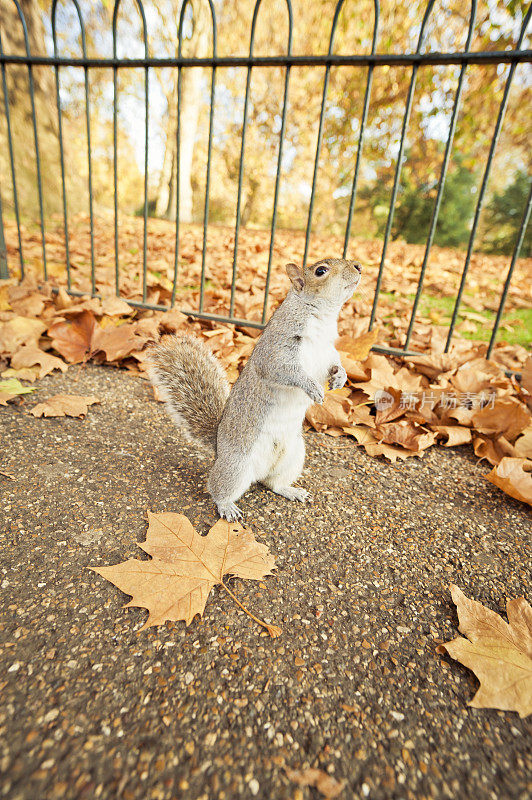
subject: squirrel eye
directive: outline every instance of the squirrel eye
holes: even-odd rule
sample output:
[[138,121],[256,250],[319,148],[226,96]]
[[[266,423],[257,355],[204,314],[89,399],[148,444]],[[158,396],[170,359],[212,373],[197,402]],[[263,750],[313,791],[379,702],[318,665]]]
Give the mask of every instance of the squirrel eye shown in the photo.
[[315,275],[319,277],[325,275],[328,271],[328,269],[327,268],[323,266],[319,266],[315,271]]

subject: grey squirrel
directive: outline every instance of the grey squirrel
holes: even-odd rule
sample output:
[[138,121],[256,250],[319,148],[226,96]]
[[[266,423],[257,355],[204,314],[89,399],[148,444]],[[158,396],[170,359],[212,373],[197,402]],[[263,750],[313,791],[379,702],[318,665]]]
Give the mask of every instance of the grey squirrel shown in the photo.
[[223,367],[201,340],[188,334],[168,337],[151,350],[150,379],[166,402],[168,411],[178,426],[192,442],[215,452],[215,461],[208,477],[207,488],[217,506],[220,516],[231,522],[243,516],[235,503],[253,483],[260,482],[275,492],[291,500],[305,501],[310,499],[307,491],[292,485],[302,473],[305,454],[302,425],[306,410],[313,403],[324,402],[323,384],[327,381],[330,389],[342,387],[348,379],[334,345],[337,335],[337,320],[342,305],[349,299],[360,282],[361,268],[359,262],[327,258],[304,267],[288,263],[286,270],[292,284],[287,296],[271,317],[234,386],[231,390]]

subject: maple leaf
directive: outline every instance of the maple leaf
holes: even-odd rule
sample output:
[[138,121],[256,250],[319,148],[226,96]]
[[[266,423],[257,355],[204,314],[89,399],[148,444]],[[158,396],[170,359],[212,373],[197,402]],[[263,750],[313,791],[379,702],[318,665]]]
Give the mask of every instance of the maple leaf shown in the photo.
[[45,352],[33,344],[23,345],[13,354],[11,361],[11,368],[14,370],[22,370],[31,368],[35,366],[39,367],[36,377],[40,379],[54,370],[59,369],[63,372],[68,369],[67,364],[59,358],[50,354]]
[[89,359],[93,351],[93,341],[96,325],[96,321],[92,311],[84,310],[71,320],[59,320],[53,323],[46,333],[51,337],[53,348],[63,356],[69,363],[83,363]]
[[532,475],[530,471],[532,466],[532,462],[523,458],[514,458],[505,456],[500,462],[489,474],[484,477],[513,498],[532,505]]
[[225,574],[246,579],[261,580],[274,569],[274,558],[269,552],[267,546],[256,541],[252,532],[238,523],[230,523],[220,518],[205,537],[198,534],[186,516],[169,512],[156,514],[148,512],[148,529],[145,542],[137,545],[152,557],[149,561],[131,559],[112,566],[90,568],[133,597],[126,607],[134,606],[149,609],[148,619],[142,629],[163,623],[167,620],[184,620],[188,626],[196,614],[203,615],[207,599],[213,586],[219,584],[251,618],[267,629],[272,637],[280,636],[281,630],[258,619],[243,606],[223,581]]
[[497,614],[476,601],[470,599],[454,584],[451,588],[452,598],[457,607],[460,632],[469,638],[459,637],[438,647],[437,652],[446,652],[474,672],[480,682],[480,687],[469,705],[475,708],[496,708],[502,710],[517,711],[522,718],[532,713],[532,608],[523,597],[507,600],[508,624]]
[[81,418],[86,416],[88,410],[88,406],[94,404],[101,402],[96,396],[80,396],[74,395],[60,394],[54,396],[48,400],[38,404],[29,411],[34,417],[58,417],[67,416]]

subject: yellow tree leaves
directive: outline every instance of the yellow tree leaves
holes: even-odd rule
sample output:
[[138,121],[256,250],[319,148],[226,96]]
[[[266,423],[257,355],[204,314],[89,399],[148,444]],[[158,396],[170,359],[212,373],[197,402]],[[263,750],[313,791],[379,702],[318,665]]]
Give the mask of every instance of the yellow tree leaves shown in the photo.
[[274,559],[266,546],[257,542],[252,532],[238,523],[230,523],[221,519],[213,526],[205,537],[199,536],[186,516],[174,513],[148,513],[149,525],[145,542],[138,545],[153,558],[147,561],[132,559],[113,566],[91,568],[133,598],[127,605],[146,608],[150,612],[144,628],[161,624],[168,620],[184,620],[188,626],[196,614],[202,616],[208,596],[215,585],[220,585],[249,616],[265,628],[272,637],[280,636],[281,630],[258,619],[243,606],[223,581],[225,575],[260,581],[274,569]]
[[467,638],[459,637],[440,646],[438,652],[444,651],[473,671],[480,681],[480,687],[469,705],[475,708],[494,708],[518,712],[522,718],[532,713],[532,607],[522,598],[507,600],[507,624],[500,616],[476,601],[468,599],[457,586],[451,586],[451,595],[457,607],[459,622],[459,629]]

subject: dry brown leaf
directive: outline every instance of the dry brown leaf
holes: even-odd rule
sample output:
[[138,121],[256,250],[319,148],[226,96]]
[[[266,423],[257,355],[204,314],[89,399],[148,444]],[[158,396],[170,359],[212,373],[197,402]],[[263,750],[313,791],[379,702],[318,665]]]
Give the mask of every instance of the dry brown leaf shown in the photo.
[[436,434],[431,431],[427,431],[407,420],[399,420],[401,421],[387,423],[377,427],[376,435],[380,442],[390,444],[396,444],[403,448],[417,452],[425,449],[431,446],[436,440]]
[[495,439],[483,436],[476,436],[473,441],[474,453],[481,459],[485,459],[494,466],[499,464],[503,457],[518,457],[516,451],[513,445],[504,437],[500,436]]
[[472,438],[471,429],[466,427],[458,426],[433,426],[432,429],[436,434],[438,439],[446,439],[442,444],[447,447],[451,447],[465,444],[471,442]]
[[496,399],[492,407],[488,406],[476,412],[472,417],[472,424],[479,433],[504,435],[507,440],[511,441],[529,425],[531,418],[531,414],[523,404],[512,398]]
[[268,630],[272,637],[280,636],[281,630],[258,619],[246,610],[223,581],[225,575],[260,581],[274,569],[274,558],[269,552],[267,546],[256,541],[252,532],[238,523],[231,523],[221,519],[211,528],[207,536],[199,536],[186,516],[175,513],[148,513],[149,525],[145,542],[137,544],[153,558],[146,561],[132,559],[112,566],[91,568],[133,598],[126,607],[134,606],[148,609],[149,615],[143,628],[162,624],[167,620],[184,620],[188,626],[197,613],[202,617],[209,593],[215,585],[221,585],[224,589],[249,616]]
[[532,426],[531,426],[524,430],[522,435],[514,442],[514,450],[517,457],[528,459],[532,459]]
[[402,392],[390,386],[383,390],[386,394],[384,396],[389,396],[389,405],[383,404],[381,405],[385,407],[377,407],[375,422],[378,425],[394,420],[404,415],[406,408],[401,405],[401,400]]
[[15,378],[33,383],[39,378],[40,366],[33,366],[35,367],[30,367],[18,369],[9,368],[1,373],[3,378]]
[[67,416],[79,418],[85,418],[89,406],[101,402],[96,396],[83,396],[63,394],[58,394],[48,400],[38,404],[31,409],[30,413],[36,417],[58,417]]
[[339,354],[341,359],[341,363],[345,370],[349,379],[353,381],[363,381],[367,380],[368,376],[361,364],[350,357],[349,353],[339,350]]
[[529,356],[526,361],[522,370],[521,377],[521,384],[524,389],[532,396],[532,356]]
[[121,298],[115,296],[113,297],[107,297],[102,300],[101,305],[101,314],[108,316],[127,316],[132,314],[134,310],[126,301]]
[[508,624],[497,614],[476,601],[468,599],[457,586],[451,586],[452,598],[457,607],[460,632],[469,638],[459,637],[438,647],[438,652],[446,652],[474,672],[480,682],[480,687],[469,705],[475,708],[496,708],[502,710],[517,711],[522,718],[532,713],[532,608],[523,597],[507,600]]
[[316,430],[321,431],[330,426],[337,427],[342,427],[350,424],[348,415],[350,407],[349,401],[340,395],[333,393],[327,393],[324,401],[322,405],[313,405],[308,408],[306,415],[306,419]]
[[53,323],[46,333],[51,337],[53,348],[63,356],[69,363],[82,363],[89,359],[94,350],[93,341],[96,325],[94,314],[88,310],[84,310],[69,320],[59,320]]
[[116,327],[101,329],[96,327],[92,340],[92,352],[95,353],[101,351],[105,353],[106,360],[111,362],[123,359],[135,351],[140,351],[149,339],[146,337],[141,337],[136,334],[136,326],[133,324],[125,324]]
[[45,352],[33,344],[23,345],[13,354],[11,361],[11,368],[15,370],[22,370],[28,368],[39,367],[37,375],[39,379],[47,375],[56,369],[60,369],[63,373],[68,369],[68,365],[61,359]]
[[371,349],[378,339],[381,330],[377,327],[355,338],[347,336],[343,336],[338,339],[336,345],[338,350],[346,352],[350,358],[356,361],[364,361],[368,356]]
[[498,465],[485,477],[496,486],[514,498],[521,501],[532,505],[532,461],[521,458],[504,457]]
[[46,324],[39,320],[20,316],[14,316],[4,322],[0,322],[0,353],[4,353],[8,355],[13,355],[22,344],[32,344],[37,346],[40,337],[46,329]]
[[345,780],[339,781],[334,778],[323,770],[315,768],[297,769],[292,769],[285,766],[285,771],[288,778],[301,786],[306,786],[315,787],[323,796],[329,800],[333,800],[340,795],[347,783]]

